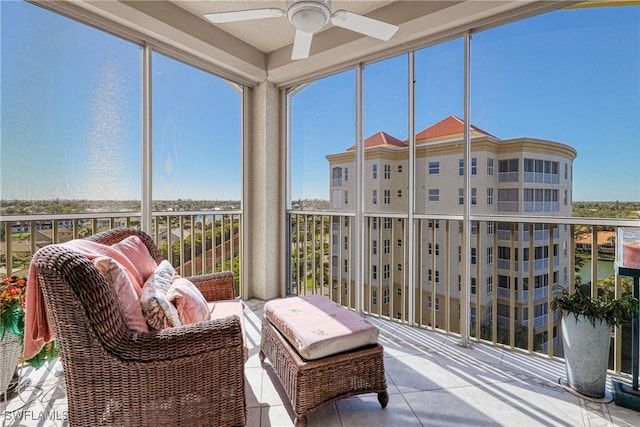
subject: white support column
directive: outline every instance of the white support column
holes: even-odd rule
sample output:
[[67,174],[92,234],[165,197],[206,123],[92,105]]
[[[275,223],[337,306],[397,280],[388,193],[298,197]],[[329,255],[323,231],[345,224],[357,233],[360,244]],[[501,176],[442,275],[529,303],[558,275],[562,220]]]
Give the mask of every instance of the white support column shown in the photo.
[[415,199],[415,93],[415,56],[414,52],[409,52],[408,57],[409,74],[408,85],[409,95],[408,99],[409,103],[409,116],[408,133],[409,137],[408,174],[408,188],[409,192],[407,230],[408,228],[408,249],[407,253],[408,259],[408,272],[407,276],[409,281],[408,310],[408,325],[415,325],[415,310],[416,292],[422,292],[421,284],[416,276],[415,269],[415,225],[414,221]]
[[356,134],[356,174],[357,178],[356,183],[356,213],[354,221],[354,237],[356,244],[356,256],[354,260],[355,276],[355,309],[357,313],[362,313],[363,309],[363,297],[364,277],[366,277],[364,257],[365,259],[365,231],[366,221],[364,217],[364,157],[363,134],[363,119],[364,97],[363,87],[364,71],[364,66],[360,64],[356,69]]
[[465,125],[464,138],[464,187],[463,192],[464,196],[463,211],[463,231],[461,244],[463,248],[462,259],[463,270],[462,275],[462,287],[460,297],[460,328],[461,340],[460,345],[464,347],[469,347],[470,292],[470,279],[471,275],[470,258],[470,228],[471,230],[470,211],[471,202],[470,167],[471,150],[470,143],[470,51],[470,44],[471,34],[466,32],[464,42],[464,121]]
[[246,88],[245,103],[246,101],[245,116],[248,112],[250,117],[245,117],[243,153],[243,195],[244,201],[243,212],[243,248],[244,262],[246,266],[244,280],[247,285],[245,297],[267,300],[282,296],[284,275],[282,269],[284,252],[282,232],[285,221],[284,206],[284,196],[281,176],[284,172],[283,155],[284,145],[281,141],[281,112],[280,91],[268,80],[253,88]]
[[141,171],[142,175],[141,180],[141,230],[149,234],[152,232],[152,126],[152,91],[151,84],[152,50],[149,45],[144,45],[142,51],[142,124],[141,135],[142,139],[141,144],[142,148],[141,157]]

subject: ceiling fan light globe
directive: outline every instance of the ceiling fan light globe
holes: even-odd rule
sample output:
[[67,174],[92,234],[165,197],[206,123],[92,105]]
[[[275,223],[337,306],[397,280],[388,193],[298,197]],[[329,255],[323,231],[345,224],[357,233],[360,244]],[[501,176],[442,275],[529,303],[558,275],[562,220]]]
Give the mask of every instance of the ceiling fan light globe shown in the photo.
[[320,30],[326,25],[327,21],[326,16],[321,12],[317,10],[302,10],[297,12],[292,15],[291,20],[295,27],[300,30],[304,32],[310,33],[314,33]]
[[291,3],[287,11],[287,16],[291,23],[300,31],[307,33],[314,33],[322,29],[329,21],[331,16],[331,12],[326,2],[315,0],[302,0]]

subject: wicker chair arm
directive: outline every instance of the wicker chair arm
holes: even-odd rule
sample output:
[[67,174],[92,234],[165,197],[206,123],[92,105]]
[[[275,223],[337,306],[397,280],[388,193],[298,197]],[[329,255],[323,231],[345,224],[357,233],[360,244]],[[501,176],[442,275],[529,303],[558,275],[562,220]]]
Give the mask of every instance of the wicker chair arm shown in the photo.
[[207,301],[212,301],[229,300],[235,298],[234,279],[233,273],[230,270],[216,273],[187,277],[201,292]]
[[118,334],[121,339],[102,341],[106,348],[114,357],[131,362],[150,362],[174,360],[184,357],[192,357],[209,353],[224,349],[237,348],[242,352],[243,340],[240,320],[237,316],[233,315],[228,317],[150,332],[140,333],[130,332],[123,334]]

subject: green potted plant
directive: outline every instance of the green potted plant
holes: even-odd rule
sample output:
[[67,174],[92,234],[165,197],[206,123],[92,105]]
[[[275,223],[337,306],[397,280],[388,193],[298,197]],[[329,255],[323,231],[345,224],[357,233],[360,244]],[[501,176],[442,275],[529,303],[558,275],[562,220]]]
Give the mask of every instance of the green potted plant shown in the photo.
[[[6,276],[0,279],[0,354],[2,362],[0,366],[0,394],[3,395],[7,392],[10,384],[12,389],[16,387],[18,381],[17,366],[22,354],[22,347],[24,332],[25,301],[27,284],[26,277]],[[35,356],[26,362],[37,368],[41,367],[47,361],[57,356],[58,352],[56,343],[52,342],[47,345]]]
[[639,309],[639,303],[637,299],[627,294],[617,299],[613,299],[605,297],[593,298],[589,295],[589,285],[584,285],[571,294],[563,287],[561,293],[555,296],[550,305],[551,309],[561,311],[561,320],[566,372],[568,386],[579,393],[594,398],[601,398],[605,395],[607,367],[611,330],[613,326],[619,327],[630,322]]

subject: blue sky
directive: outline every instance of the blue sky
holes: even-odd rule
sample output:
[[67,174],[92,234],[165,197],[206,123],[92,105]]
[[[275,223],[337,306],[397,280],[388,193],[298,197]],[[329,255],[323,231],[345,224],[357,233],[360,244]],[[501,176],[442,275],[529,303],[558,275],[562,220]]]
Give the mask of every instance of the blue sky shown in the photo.
[[[138,199],[140,194],[140,82],[141,54],[138,46],[27,4],[3,0],[0,5],[1,39],[0,199],[89,198]],[[503,139],[525,136],[556,141],[573,146],[579,152],[574,164],[574,200],[640,200],[640,7],[599,8],[558,11],[473,35],[472,46],[471,123]],[[240,95],[225,81],[155,53],[153,59],[154,199],[240,199]],[[329,198],[329,169],[326,154],[341,152],[354,143],[354,71],[322,79],[303,90],[293,99],[293,198]],[[421,130],[451,114],[463,117],[462,65],[463,40],[457,39],[416,52],[416,130]],[[365,137],[381,130],[401,139],[407,138],[407,59],[405,55],[368,66],[365,70]]]
[[[139,46],[54,14],[31,4],[2,1],[0,5],[2,37],[1,78],[2,112],[0,150],[0,199],[140,199],[141,176],[141,50]],[[241,99],[236,89],[223,80],[155,52],[152,58],[154,168],[153,199],[239,200],[241,192],[240,168]]]
[[[574,147],[579,153],[574,165],[574,200],[640,200],[640,6],[626,7],[578,9],[553,12],[505,26],[474,34],[472,40],[471,123],[500,138],[531,137],[560,142]],[[328,198],[328,164],[319,175],[312,161],[335,147],[334,153],[343,151],[354,143],[353,108],[354,73],[350,71],[326,78],[303,90],[294,103],[294,140],[301,141],[294,149],[294,198]],[[416,52],[416,130],[420,131],[452,114],[463,118],[463,39],[457,39]],[[407,138],[408,116],[407,57],[403,56],[365,67],[365,138],[381,130],[401,139]],[[330,127],[332,131],[329,139],[322,130]]]

